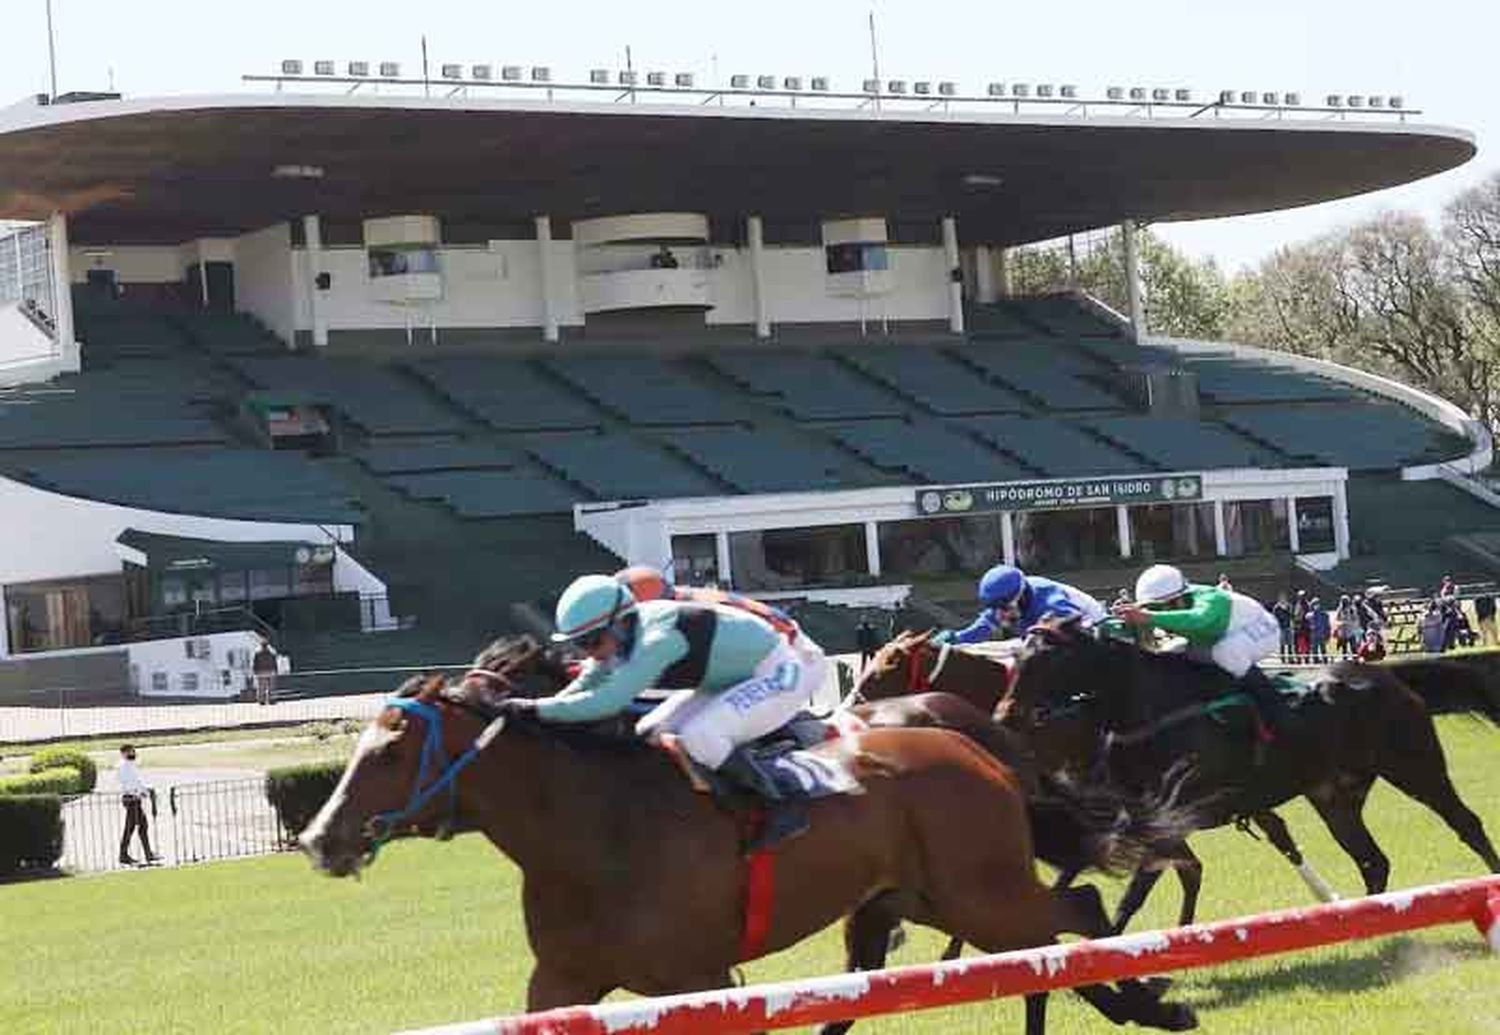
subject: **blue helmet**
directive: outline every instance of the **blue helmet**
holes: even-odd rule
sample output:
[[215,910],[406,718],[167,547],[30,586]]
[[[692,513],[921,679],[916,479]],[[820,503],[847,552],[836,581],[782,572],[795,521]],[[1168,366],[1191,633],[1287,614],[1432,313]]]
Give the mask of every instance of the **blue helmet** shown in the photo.
[[637,601],[629,589],[613,578],[602,575],[585,575],[574,580],[565,590],[558,601],[555,618],[557,630],[551,637],[556,643],[574,640],[596,631],[609,628],[619,619],[635,611]]
[[1019,599],[1026,587],[1025,575],[1019,568],[1003,564],[991,568],[982,576],[978,584],[978,598],[984,605],[991,607],[1002,607],[1011,605]]

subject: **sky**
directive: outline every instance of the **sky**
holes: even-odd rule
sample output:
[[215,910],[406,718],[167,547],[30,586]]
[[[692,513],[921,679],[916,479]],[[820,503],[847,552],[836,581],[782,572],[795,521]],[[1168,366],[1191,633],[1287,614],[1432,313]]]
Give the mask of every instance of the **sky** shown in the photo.
[[[115,88],[129,96],[260,91],[270,87],[240,82],[242,73],[276,71],[281,58],[399,60],[407,70],[420,68],[421,38],[427,38],[431,62],[547,64],[558,79],[584,79],[591,67],[621,67],[629,45],[635,67],[696,72],[701,84],[732,73],[830,76],[834,89],[856,90],[871,68],[868,16],[873,11],[882,77],[954,79],[966,93],[981,93],[989,80],[1078,84],[1082,96],[1102,96],[1106,85],[1189,87],[1197,98],[1212,99],[1223,89],[1288,92],[1321,99],[1327,92],[1398,95],[1425,112],[1419,121],[1459,127],[1476,135],[1479,154],[1459,169],[1409,185],[1358,198],[1274,214],[1158,226],[1162,236],[1195,256],[1213,256],[1229,272],[1259,261],[1277,248],[1389,210],[1413,210],[1435,219],[1452,196],[1500,170],[1500,105],[1491,94],[1500,28],[1500,1],[1432,0],[1416,5],[1386,0],[1257,0],[1253,3],[1074,1],[1069,4],[999,4],[989,0],[764,0],[731,4],[713,0],[526,3],[472,0],[258,0],[233,3],[198,0],[52,0],[59,91]],[[48,89],[46,0],[0,0],[7,59],[0,66],[0,104]]]

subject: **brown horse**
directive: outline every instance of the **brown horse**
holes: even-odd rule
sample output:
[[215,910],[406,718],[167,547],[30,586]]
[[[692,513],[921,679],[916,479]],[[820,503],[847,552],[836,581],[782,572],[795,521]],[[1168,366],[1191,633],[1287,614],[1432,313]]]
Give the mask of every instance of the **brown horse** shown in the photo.
[[[1328,668],[1280,725],[1279,732],[1257,761],[1252,715],[1236,701],[1224,674],[1177,656],[1145,653],[1130,643],[1088,636],[1070,624],[1045,624],[1033,630],[1019,660],[1018,675],[998,711],[1004,725],[1038,734],[1032,740],[1044,764],[1109,774],[1126,787],[1141,786],[1186,758],[1193,766],[1186,797],[1203,805],[1197,811],[1205,826],[1217,826],[1242,817],[1257,816],[1294,797],[1305,796],[1359,868],[1368,894],[1385,890],[1391,866],[1362,819],[1363,806],[1375,779],[1382,778],[1438,815],[1492,872],[1500,872],[1500,860],[1478,816],[1461,800],[1448,775],[1442,746],[1424,702],[1384,667],[1341,661]],[[1139,908],[1156,875],[1139,873],[1126,902]],[[1475,699],[1471,706],[1494,722],[1500,712]],[[1225,703],[1227,708],[1205,706],[1211,699]]]
[[[747,881],[740,820],[689,785],[662,753],[584,732],[495,717],[499,693],[533,694],[560,686],[566,678],[553,654],[525,640],[499,643],[481,656],[474,673],[457,686],[411,680],[364,733],[337,788],[300,840],[317,865],[333,875],[355,874],[387,837],[410,828],[429,835],[455,816],[480,830],[521,868],[528,937],[536,959],[526,998],[531,1010],[596,1001],[617,987],[654,995],[725,986],[738,961]],[[1109,928],[1098,892],[1085,886],[1054,894],[1036,879],[1025,800],[1016,774],[968,738],[946,729],[877,728],[814,749],[851,767],[865,791],[812,802],[812,830],[777,850],[777,894],[762,952],[779,951],[845,916],[851,967],[876,963],[864,955],[898,918],[907,917],[993,951],[1048,944],[1065,930],[1095,937]],[[1197,1023],[1188,1007],[1164,1003],[1153,989],[1134,981],[1077,990],[1111,1020],[1179,1030]],[[1043,1031],[1045,997],[1027,998],[1027,1033]],[[1104,838],[1121,859],[1129,855],[1129,845]]]

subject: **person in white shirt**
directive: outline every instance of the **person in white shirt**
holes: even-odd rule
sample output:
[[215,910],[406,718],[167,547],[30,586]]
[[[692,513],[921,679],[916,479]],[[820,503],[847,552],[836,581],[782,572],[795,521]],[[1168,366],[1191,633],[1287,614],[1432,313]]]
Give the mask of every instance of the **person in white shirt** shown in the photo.
[[119,860],[122,865],[135,865],[137,861],[128,854],[131,835],[137,833],[147,862],[158,862],[161,858],[151,849],[148,825],[144,807],[145,800],[152,792],[142,777],[136,765],[136,752],[134,746],[126,743],[120,747],[121,760],[116,772],[126,816],[125,827],[120,846]]

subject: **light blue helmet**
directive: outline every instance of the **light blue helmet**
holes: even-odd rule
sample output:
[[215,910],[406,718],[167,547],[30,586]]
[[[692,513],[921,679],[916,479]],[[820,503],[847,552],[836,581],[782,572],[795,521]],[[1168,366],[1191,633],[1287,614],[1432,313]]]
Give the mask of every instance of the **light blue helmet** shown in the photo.
[[1002,564],[993,567],[983,574],[978,584],[978,598],[984,605],[991,607],[1004,607],[1015,603],[1026,587],[1025,576],[1021,570],[1013,566]]
[[564,590],[556,606],[555,617],[556,632],[552,633],[552,641],[567,642],[608,627],[622,617],[635,611],[637,602],[630,590],[614,578],[604,575],[585,575],[576,579]]

